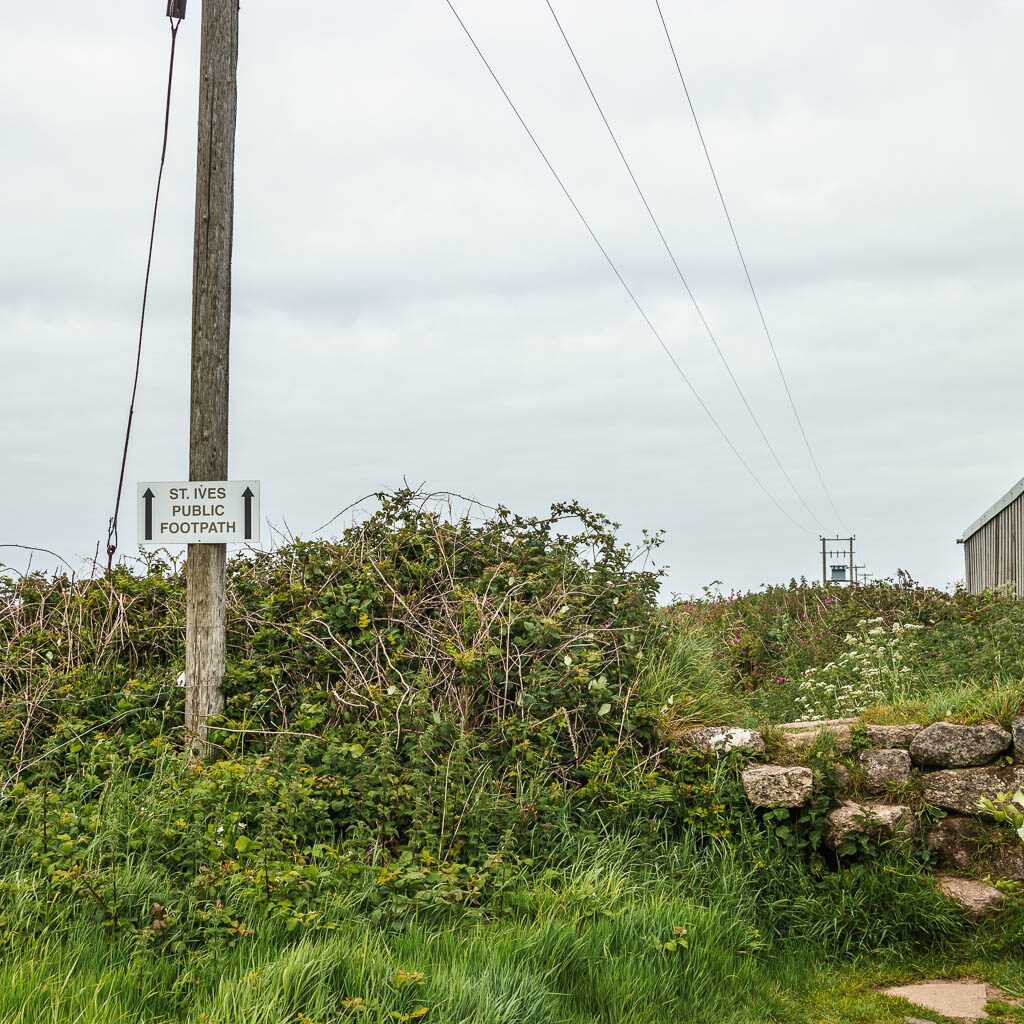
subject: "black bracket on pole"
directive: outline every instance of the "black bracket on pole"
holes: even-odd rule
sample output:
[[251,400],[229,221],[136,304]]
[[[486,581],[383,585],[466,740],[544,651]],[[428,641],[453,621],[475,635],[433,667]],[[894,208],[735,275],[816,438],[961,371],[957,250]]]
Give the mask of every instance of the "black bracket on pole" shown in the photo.
[[186,6],[187,0],[168,0],[167,7],[167,17],[172,19],[181,20],[185,18]]

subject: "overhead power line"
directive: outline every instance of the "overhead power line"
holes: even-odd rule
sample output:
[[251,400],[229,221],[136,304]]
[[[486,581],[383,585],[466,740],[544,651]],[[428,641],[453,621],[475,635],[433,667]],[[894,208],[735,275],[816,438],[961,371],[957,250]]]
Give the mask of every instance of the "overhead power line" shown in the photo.
[[800,416],[787,379],[784,372],[739,240],[691,98],[672,37],[659,0],[654,0],[686,100],[692,116],[709,169],[752,296],[778,372],[807,451],[822,489],[839,523],[849,532],[842,519],[824,479]]
[[684,371],[627,282],[551,162],[457,10],[451,0],[444,0],[544,163],[555,180],[594,243],[677,372],[729,448],[758,487],[779,511],[798,528],[807,533],[812,532],[792,516],[778,501],[750,466],[700,395],[696,388]]
[[682,271],[672,248],[663,231],[593,88],[550,0],[546,0],[547,6],[566,46],[637,193],[686,293],[690,300],[705,331],[747,412],[775,462],[797,499],[811,517],[824,530],[824,525],[805,500],[787,471],[744,392]]
[[183,15],[184,5],[168,4],[168,15],[171,32],[168,74],[163,127],[163,137],[151,221],[139,326],[135,367],[114,510],[108,522],[107,555],[107,571],[111,571],[118,542],[118,519],[133,421],[136,397],[140,374],[143,338],[161,186],[167,150],[172,92],[176,37]]

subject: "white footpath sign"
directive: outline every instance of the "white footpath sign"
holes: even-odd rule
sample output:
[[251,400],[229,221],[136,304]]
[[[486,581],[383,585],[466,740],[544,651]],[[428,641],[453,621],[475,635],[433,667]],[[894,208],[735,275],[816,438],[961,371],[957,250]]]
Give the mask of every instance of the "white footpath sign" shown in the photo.
[[141,482],[137,484],[138,539],[140,544],[242,543],[259,541],[260,506],[260,481],[244,480],[240,481],[205,481]]

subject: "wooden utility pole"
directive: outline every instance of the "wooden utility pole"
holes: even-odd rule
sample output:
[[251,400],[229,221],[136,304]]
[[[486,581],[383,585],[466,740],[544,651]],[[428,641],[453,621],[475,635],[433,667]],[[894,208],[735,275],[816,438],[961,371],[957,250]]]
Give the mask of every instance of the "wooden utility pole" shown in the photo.
[[[237,102],[238,0],[203,0],[202,15],[194,252],[189,473],[190,480],[221,481],[228,478],[228,412],[235,133]],[[208,719],[224,710],[222,686],[226,655],[225,632],[225,544],[189,544],[187,566],[186,683],[185,733],[196,757],[209,755]]]

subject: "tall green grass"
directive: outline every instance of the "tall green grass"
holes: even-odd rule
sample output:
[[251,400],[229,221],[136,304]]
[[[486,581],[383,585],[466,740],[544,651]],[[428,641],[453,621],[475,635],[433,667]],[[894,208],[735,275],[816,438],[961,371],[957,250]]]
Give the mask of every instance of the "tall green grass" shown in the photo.
[[[176,891],[168,871],[141,850],[99,858],[103,837],[96,837],[95,880],[116,869],[119,925],[80,886],[71,893],[8,841],[0,849],[0,1018],[6,1024],[143,1022],[227,1024],[419,1020],[456,1024],[555,1024],[559,1022],[757,1022],[782,1019],[816,986],[823,963],[854,964],[868,955],[905,963],[915,957],[962,956],[971,929],[936,892],[927,871],[901,853],[883,854],[841,873],[815,874],[802,855],[780,844],[751,814],[734,841],[652,840],[636,834],[582,835],[567,822],[552,858],[521,868],[517,886],[485,913],[471,916],[454,907],[370,921],[374,876],[323,879],[312,899],[313,915],[296,927],[260,899],[259,890],[239,879],[219,894],[249,934],[212,936],[200,926],[205,901],[195,892]],[[155,902],[176,914],[165,935],[145,932]],[[148,795],[139,779],[133,805],[115,812],[134,822]],[[1005,950],[1014,951],[1010,925]]]
[[704,723],[736,725],[747,723],[752,717],[748,703],[730,675],[729,667],[712,632],[694,618],[680,618],[673,624],[669,640],[649,656],[637,680],[638,699],[645,710],[659,720],[666,732]]
[[888,685],[883,699],[863,710],[866,719],[880,723],[929,722],[938,720],[1007,722],[1024,711],[1024,602],[1002,595],[936,591],[907,581],[846,589],[792,584],[758,592],[677,603],[666,611],[672,638],[661,653],[654,656],[639,680],[663,722],[676,726],[701,722],[746,725],[781,723],[803,717],[797,698],[805,671],[839,661],[846,647],[845,638],[870,621],[919,625],[904,653],[909,673]]

